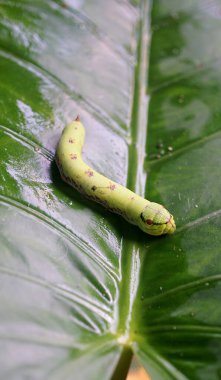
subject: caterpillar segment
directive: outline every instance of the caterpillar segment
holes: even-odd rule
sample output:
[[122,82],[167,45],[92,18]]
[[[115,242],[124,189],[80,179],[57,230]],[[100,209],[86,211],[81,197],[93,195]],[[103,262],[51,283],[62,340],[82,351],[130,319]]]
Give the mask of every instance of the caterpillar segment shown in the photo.
[[85,130],[78,115],[76,120],[67,125],[63,131],[56,150],[56,162],[60,172],[62,179],[81,193],[88,198],[101,204],[106,208],[113,212],[118,214],[125,218],[128,222],[138,226],[141,230],[148,234],[157,236],[165,234],[172,234],[176,228],[173,217],[162,205],[146,200],[125,187],[98,173],[85,163],[82,158],[82,148],[84,144],[85,134]]

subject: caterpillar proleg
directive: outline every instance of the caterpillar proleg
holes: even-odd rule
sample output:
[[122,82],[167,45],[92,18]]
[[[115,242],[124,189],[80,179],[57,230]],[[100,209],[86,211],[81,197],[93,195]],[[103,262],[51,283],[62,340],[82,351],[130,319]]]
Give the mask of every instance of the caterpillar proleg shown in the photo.
[[121,215],[129,222],[136,225],[146,233],[153,235],[172,234],[176,228],[173,217],[162,205],[146,200],[123,186],[100,174],[87,165],[82,158],[82,149],[84,142],[85,134],[85,130],[79,116],[72,122],[65,127],[58,143],[56,154],[56,162],[63,180],[83,194],[87,197],[103,205],[111,211]]

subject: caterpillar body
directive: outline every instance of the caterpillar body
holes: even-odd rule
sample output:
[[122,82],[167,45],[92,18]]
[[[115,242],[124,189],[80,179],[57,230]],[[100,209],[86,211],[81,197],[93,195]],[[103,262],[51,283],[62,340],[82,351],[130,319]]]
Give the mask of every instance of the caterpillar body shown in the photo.
[[83,194],[87,197],[103,205],[111,211],[121,215],[129,222],[136,225],[146,233],[153,235],[172,234],[176,228],[173,216],[161,205],[147,200],[141,197],[130,190],[98,173],[86,164],[82,159],[82,149],[84,142],[85,134],[85,130],[79,116],[72,122],[65,127],[59,141],[56,152],[56,162],[63,180]]

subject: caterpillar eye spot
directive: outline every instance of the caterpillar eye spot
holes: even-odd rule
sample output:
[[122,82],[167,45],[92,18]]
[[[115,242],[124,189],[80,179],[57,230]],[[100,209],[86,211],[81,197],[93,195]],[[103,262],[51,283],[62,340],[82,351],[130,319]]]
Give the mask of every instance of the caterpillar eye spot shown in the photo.
[[149,225],[153,225],[155,223],[150,219],[145,219],[144,215],[143,214],[142,212],[140,215],[140,217],[145,224]]
[[141,220],[145,223],[145,219],[142,212],[141,212],[140,216]]
[[146,224],[151,225],[153,224],[153,221],[151,219],[147,219],[146,222]]
[[91,190],[94,191],[98,188],[96,186],[92,186]]

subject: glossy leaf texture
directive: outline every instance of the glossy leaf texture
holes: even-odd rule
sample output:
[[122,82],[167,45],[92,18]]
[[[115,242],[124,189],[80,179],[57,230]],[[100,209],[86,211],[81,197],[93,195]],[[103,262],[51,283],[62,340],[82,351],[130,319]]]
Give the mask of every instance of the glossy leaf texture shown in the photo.
[[[147,1],[58,1],[2,0],[0,4],[0,147],[1,152],[0,181],[0,378],[10,380],[124,379],[132,351],[154,380],[221,379],[221,279],[220,190],[221,186],[220,167],[221,158],[220,109],[221,76],[220,53],[221,8],[218,0],[177,1],[173,0],[155,0],[152,5]],[[61,180],[53,157],[62,128],[78,114],[86,127],[85,161],[103,174],[152,200],[163,204],[174,213],[178,229],[172,237],[150,238],[116,215],[85,199]]]

